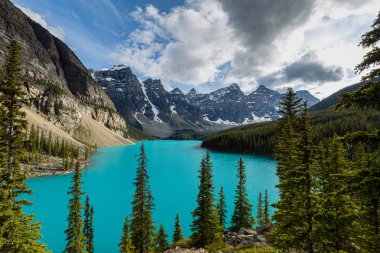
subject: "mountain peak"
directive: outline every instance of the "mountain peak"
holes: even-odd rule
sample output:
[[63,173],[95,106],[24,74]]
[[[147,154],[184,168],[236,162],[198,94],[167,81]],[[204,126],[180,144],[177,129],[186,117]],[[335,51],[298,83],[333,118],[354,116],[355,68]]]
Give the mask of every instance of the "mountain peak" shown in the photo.
[[175,88],[169,92],[172,94],[183,94],[183,93],[179,88]]
[[238,84],[237,83],[233,83],[229,85],[228,88],[237,89],[241,90],[240,89],[240,88]]
[[108,70],[112,71],[125,69],[129,69],[129,67],[125,65],[121,64],[119,64],[114,66],[110,69]]
[[192,88],[188,93],[187,95],[193,95],[197,94],[197,92],[195,88]]

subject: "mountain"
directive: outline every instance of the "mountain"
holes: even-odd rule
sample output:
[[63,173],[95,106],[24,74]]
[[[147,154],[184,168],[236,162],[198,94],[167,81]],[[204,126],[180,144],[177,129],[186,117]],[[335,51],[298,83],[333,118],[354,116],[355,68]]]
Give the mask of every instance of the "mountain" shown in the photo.
[[[117,65],[112,68],[90,72],[114,103],[119,113],[131,124],[147,133],[161,137],[167,137],[184,130],[210,132],[225,129],[230,127],[258,122],[274,120],[280,117],[276,109],[283,94],[260,85],[253,93],[247,95],[242,92],[239,86],[235,83],[207,94],[200,94],[193,88],[185,95],[178,87],[168,92],[159,80],[147,79],[141,83],[129,67],[122,65]],[[299,95],[313,106],[319,100],[306,91],[299,91]]]
[[352,85],[351,85],[340,90],[325,98],[311,107],[310,109],[314,111],[318,111],[330,109],[333,106],[339,103],[339,96],[346,93],[355,91],[360,88],[361,83],[357,83]]
[[[75,54],[65,43],[51,34],[47,30],[24,14],[8,0],[1,0],[0,5],[0,67],[6,63],[9,46],[12,40],[16,40],[20,43],[21,49],[22,80],[33,105],[29,108],[25,108],[29,122],[37,124],[46,131],[50,130],[63,138],[73,138],[87,144],[95,145],[115,145],[129,143],[121,134],[127,131],[125,121],[117,112],[113,102],[101,88]],[[103,138],[105,134],[109,134],[109,138]]]

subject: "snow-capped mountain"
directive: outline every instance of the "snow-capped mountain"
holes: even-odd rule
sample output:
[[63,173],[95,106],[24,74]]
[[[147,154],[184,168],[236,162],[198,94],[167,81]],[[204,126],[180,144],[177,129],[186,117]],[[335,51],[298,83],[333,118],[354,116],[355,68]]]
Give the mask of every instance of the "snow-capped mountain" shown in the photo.
[[[191,129],[197,131],[213,131],[228,128],[233,126],[277,119],[279,115],[277,109],[282,94],[260,85],[253,93],[245,95],[237,84],[232,84],[228,87],[222,88],[207,94],[200,94],[193,88],[185,95],[178,87],[168,92],[159,80],[148,79],[141,83],[128,66],[118,65],[111,68],[92,72],[92,76],[97,80],[112,100],[120,114],[131,124],[150,134],[162,137],[170,136],[177,130]],[[307,100],[310,106],[320,101],[306,91],[299,91],[300,97]]]

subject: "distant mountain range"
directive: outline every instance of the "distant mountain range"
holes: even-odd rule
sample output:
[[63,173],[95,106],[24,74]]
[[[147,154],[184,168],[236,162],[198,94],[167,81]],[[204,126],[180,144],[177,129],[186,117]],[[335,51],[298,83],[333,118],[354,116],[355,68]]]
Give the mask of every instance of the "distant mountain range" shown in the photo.
[[[261,85],[253,92],[247,95],[243,93],[237,84],[232,84],[228,87],[222,88],[207,94],[200,94],[193,88],[185,95],[178,87],[170,91],[166,91],[160,80],[147,79],[141,83],[128,66],[118,65],[112,68],[95,71],[90,69],[92,75],[98,82],[114,103],[117,110],[130,124],[135,126],[150,134],[161,137],[167,137],[179,130],[214,131],[251,123],[274,120],[279,117],[277,110],[282,94]],[[301,90],[296,93],[311,106],[320,101],[306,90]]]

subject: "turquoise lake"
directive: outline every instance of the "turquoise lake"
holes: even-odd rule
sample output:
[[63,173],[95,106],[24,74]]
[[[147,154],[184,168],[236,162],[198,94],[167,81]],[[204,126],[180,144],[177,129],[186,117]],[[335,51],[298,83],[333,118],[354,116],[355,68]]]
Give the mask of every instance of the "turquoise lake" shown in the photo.
[[[89,196],[94,207],[95,253],[107,253],[118,252],[118,244],[120,240],[124,219],[131,211],[131,202],[134,191],[133,182],[137,165],[137,157],[141,143],[131,146],[98,148],[99,153],[93,156],[91,163],[87,169],[83,171],[83,189]],[[187,238],[190,234],[191,212],[195,209],[198,183],[197,175],[202,157],[207,150],[200,148],[201,141],[144,141],[148,162],[148,171],[155,205],[154,218],[157,227],[162,224],[171,237],[176,213],[180,214],[182,227]],[[243,157],[246,166],[247,184],[248,194],[254,206],[254,215],[256,215],[256,206],[258,193],[268,190],[270,202],[278,201],[278,192],[275,186],[279,180],[275,174],[277,162],[268,156],[247,155],[211,152],[211,157],[213,165],[214,181],[216,193],[222,185],[225,191],[229,214],[227,219],[230,219],[233,207],[233,201],[236,182],[236,167],[239,157]],[[28,198],[35,204],[25,209],[28,213],[35,213],[38,220],[42,222],[42,241],[54,252],[62,252],[65,246],[65,235],[68,197],[67,192],[71,184],[72,173],[68,175],[34,178],[27,181],[30,188],[35,193]]]

